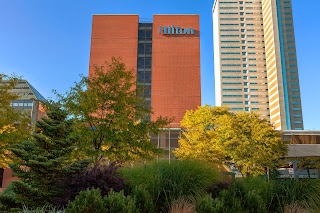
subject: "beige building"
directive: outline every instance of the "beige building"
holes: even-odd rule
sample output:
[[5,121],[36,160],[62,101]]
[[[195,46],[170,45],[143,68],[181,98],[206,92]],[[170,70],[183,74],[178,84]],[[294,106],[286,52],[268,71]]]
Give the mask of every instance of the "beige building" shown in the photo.
[[256,111],[261,114],[261,117],[269,120],[277,130],[303,130],[303,124],[300,91],[294,33],[291,0],[215,0],[213,7],[214,56],[216,103],[219,106],[226,105],[233,111]]
[[[15,109],[20,110],[30,116],[31,124],[32,128],[34,128],[37,120],[39,120],[45,116],[45,112],[42,106],[41,102],[46,102],[46,100],[28,81],[24,80],[18,80],[14,88],[9,92],[17,95],[19,98],[11,102],[11,106]],[[0,193],[7,188],[13,180],[17,180],[17,177],[13,177],[13,171],[9,168],[0,168]],[[0,86],[5,83],[6,82],[0,82]]]
[[45,112],[41,103],[42,102],[46,102],[46,100],[29,82],[25,80],[18,80],[16,84],[14,89],[13,89],[9,92],[16,94],[18,97],[18,99],[13,101],[12,102],[11,104],[13,108],[20,110],[30,115],[31,123],[32,127],[33,126],[37,123],[35,122],[39,120],[45,115]]

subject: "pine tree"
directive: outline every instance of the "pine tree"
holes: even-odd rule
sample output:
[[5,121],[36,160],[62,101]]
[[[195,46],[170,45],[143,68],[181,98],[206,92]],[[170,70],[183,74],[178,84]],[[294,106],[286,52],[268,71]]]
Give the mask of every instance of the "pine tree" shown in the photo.
[[83,165],[84,162],[76,163],[72,162],[71,154],[74,149],[74,146],[77,140],[72,135],[73,129],[73,125],[72,121],[67,119],[68,114],[56,105],[52,104],[48,106],[47,117],[36,123],[37,131],[33,136],[33,140],[20,143],[11,149],[12,152],[18,160],[17,162],[11,165],[15,176],[19,177],[21,180],[13,182],[13,189],[16,195],[17,202],[33,207],[40,206],[47,204],[55,204],[55,202],[63,192],[63,184],[65,179],[71,176],[78,171],[82,170],[87,165]]

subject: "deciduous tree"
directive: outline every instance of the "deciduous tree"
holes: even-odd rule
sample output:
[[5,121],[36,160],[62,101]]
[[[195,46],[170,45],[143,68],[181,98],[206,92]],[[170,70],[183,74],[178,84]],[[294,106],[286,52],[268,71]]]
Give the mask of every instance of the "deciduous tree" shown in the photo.
[[204,106],[195,111],[188,111],[181,122],[182,126],[186,129],[179,141],[180,148],[176,149],[175,154],[181,158],[194,158],[221,163],[225,160],[234,161],[241,172],[248,175],[258,175],[264,172],[263,168],[268,167],[272,168],[276,166],[278,159],[286,154],[287,150],[287,145],[281,140],[281,132],[277,131],[269,124],[267,120],[260,119],[258,114],[245,112],[235,113],[228,112],[228,109],[223,107],[216,107]]
[[0,167],[7,167],[8,163],[11,163],[12,157],[9,150],[8,150],[10,146],[21,141],[21,140],[26,139],[30,136],[30,120],[29,116],[16,109],[11,106],[12,101],[19,99],[17,95],[11,92],[11,91],[15,86],[17,82],[18,78],[13,76],[8,76],[0,73]]
[[229,157],[235,162],[242,174],[251,175],[259,175],[264,173],[264,167],[275,168],[280,158],[284,157],[287,152],[288,147],[282,139],[280,131],[276,131],[268,121],[264,119],[260,119],[257,113],[240,112],[226,118],[218,130],[219,138],[221,144],[227,152]]
[[107,157],[109,160],[122,162],[149,157],[161,152],[150,141],[149,133],[158,133],[160,128],[164,127],[170,123],[170,119],[161,117],[154,121],[146,119],[153,112],[144,103],[142,96],[143,92],[135,82],[133,74],[134,70],[128,70],[125,65],[120,59],[112,58],[111,63],[106,63],[100,66],[95,67],[95,74],[89,77],[84,77],[77,83],[64,95],[58,95],[61,102],[76,121],[76,128],[81,142],[77,153],[86,156],[92,156],[96,158]]
[[230,115],[228,108],[224,107],[211,107],[207,105],[201,107],[200,105],[197,110],[188,110],[181,121],[181,125],[184,129],[182,136],[179,140],[180,147],[174,150],[175,155],[180,158],[184,158],[199,159],[212,162],[219,163],[226,159],[227,155],[224,149],[220,144],[219,140],[219,136],[216,131],[217,127],[220,126],[220,116],[225,117]]

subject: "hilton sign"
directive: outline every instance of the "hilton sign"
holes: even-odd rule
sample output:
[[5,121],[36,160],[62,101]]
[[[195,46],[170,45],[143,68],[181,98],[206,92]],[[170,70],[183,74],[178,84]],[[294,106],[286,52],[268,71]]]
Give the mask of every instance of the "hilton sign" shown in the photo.
[[160,26],[159,29],[159,34],[170,35],[187,35],[189,34],[194,35],[194,29],[192,28],[183,28],[175,26]]

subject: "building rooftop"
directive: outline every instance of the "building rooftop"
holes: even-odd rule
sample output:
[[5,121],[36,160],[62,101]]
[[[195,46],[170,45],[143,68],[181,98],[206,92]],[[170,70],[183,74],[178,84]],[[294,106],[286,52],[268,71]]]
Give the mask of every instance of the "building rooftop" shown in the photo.
[[320,135],[320,130],[282,130],[282,133],[285,135]]
[[46,101],[47,100],[26,80],[19,80],[16,85],[14,89],[11,90],[12,93],[14,93],[19,96],[18,100],[33,100],[42,101]]

